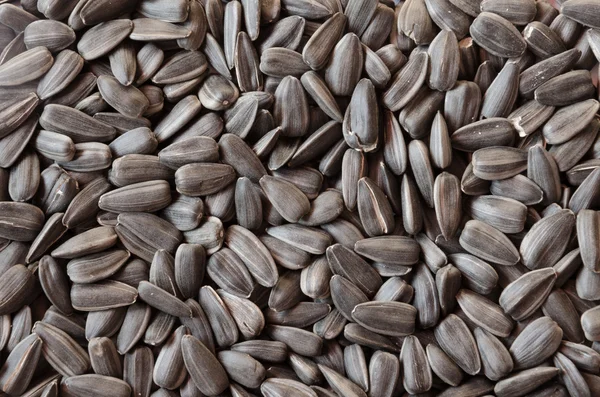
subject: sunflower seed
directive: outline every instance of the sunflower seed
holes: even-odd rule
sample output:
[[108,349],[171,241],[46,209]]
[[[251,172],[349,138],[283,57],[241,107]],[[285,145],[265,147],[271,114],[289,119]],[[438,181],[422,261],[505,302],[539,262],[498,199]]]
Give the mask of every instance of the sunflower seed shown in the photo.
[[0,389],[7,393],[16,394],[23,393],[27,388],[33,376],[35,367],[37,366],[41,354],[42,346],[42,340],[38,335],[32,334],[19,343],[12,351],[6,360],[0,371]]
[[475,42],[491,54],[506,58],[517,57],[523,54],[527,46],[525,41],[519,32],[510,22],[499,15],[485,11],[478,14],[472,24],[469,30],[472,37]]
[[447,355],[468,374],[475,374],[479,372],[481,368],[481,362],[476,343],[474,338],[467,326],[460,318],[453,314],[450,314],[443,320],[438,325],[434,330],[436,340]]
[[37,322],[34,326],[32,330],[42,341],[42,355],[55,370],[65,377],[84,374],[90,367],[90,359],[86,351],[81,347],[67,334],[63,331],[51,325],[41,322]]
[[82,311],[95,311],[111,309],[119,307],[131,305],[137,298],[137,291],[132,287],[123,283],[115,281],[100,281],[102,282],[91,284],[74,284],[71,289],[71,299],[74,309]]
[[105,337],[91,338],[88,345],[88,350],[92,368],[96,374],[118,378],[122,378],[122,366],[116,347],[111,339]]
[[563,333],[559,326],[553,320],[548,317],[540,317],[532,322],[524,328],[511,345],[509,350],[513,358],[515,365],[515,369],[524,369],[531,368],[543,362],[554,354],[560,345]]
[[[578,134],[589,124],[600,107],[600,103],[594,99],[588,99],[559,109],[546,123],[542,129],[543,134],[546,140],[550,144],[557,144],[564,143]],[[577,116],[574,120],[575,113]]]
[[509,377],[498,382],[494,388],[495,395],[506,396],[522,395],[537,389],[541,385],[558,375],[559,371],[558,368],[548,367],[538,367],[519,372]]

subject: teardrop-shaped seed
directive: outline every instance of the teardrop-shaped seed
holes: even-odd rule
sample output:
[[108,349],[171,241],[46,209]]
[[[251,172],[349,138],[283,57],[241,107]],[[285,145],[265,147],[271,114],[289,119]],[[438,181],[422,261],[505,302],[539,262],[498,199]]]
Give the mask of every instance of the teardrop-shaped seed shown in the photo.
[[240,226],[232,225],[227,230],[225,240],[230,249],[236,253],[244,263],[259,284],[270,287],[274,285],[277,279],[277,270],[272,257],[262,242],[250,231]]
[[424,81],[427,74],[429,59],[428,54],[423,52],[411,57],[406,65],[398,72],[394,76],[388,90],[384,93],[383,102],[390,110],[395,111],[399,110],[407,105],[417,94]]
[[368,235],[373,236],[377,236],[390,233],[393,229],[395,223],[391,206],[387,198],[381,189],[368,177],[363,177],[358,182],[358,191],[357,195],[358,209],[361,221]]
[[106,337],[91,338],[88,347],[92,368],[96,374],[118,378],[122,377],[122,365],[115,345],[112,340]]
[[251,277],[243,263],[235,253],[229,249],[224,248],[211,256],[207,263],[207,273],[220,287],[233,294],[245,297],[249,297],[252,290],[253,285]]
[[69,136],[75,143],[92,142],[105,142],[110,141],[116,136],[116,130],[112,127],[98,120],[93,118],[78,110],[63,105],[53,104],[45,106],[39,121],[41,126],[47,130],[63,134]]
[[426,346],[426,351],[430,367],[435,374],[444,382],[452,386],[456,386],[460,384],[464,375],[461,370],[451,358],[440,348],[435,343],[431,343]]
[[346,23],[346,17],[342,12],[336,13],[323,23],[310,37],[303,49],[302,56],[305,63],[315,70],[321,70],[326,64],[330,54],[342,36]]
[[496,180],[509,178],[518,174],[527,168],[527,152],[523,150],[515,148],[497,146],[499,147],[491,147],[477,150],[473,155],[472,161],[474,175],[485,180]]
[[575,215],[569,210],[562,210],[550,216],[545,217],[540,221],[535,223],[524,237],[520,247],[521,259],[524,265],[531,269],[535,269],[546,266],[553,266],[562,256],[566,248],[567,244],[575,223]]
[[79,53],[85,60],[90,61],[101,57],[107,54],[116,47],[130,34],[133,28],[133,24],[131,20],[127,19],[114,19],[94,26],[83,34],[77,44],[77,49]]
[[517,29],[508,21],[499,15],[488,12],[481,12],[473,22],[470,28],[470,32],[472,37],[475,42],[487,51],[494,55],[508,58],[520,56],[525,51],[527,44]]
[[475,374],[479,372],[481,368],[481,363],[475,339],[466,325],[460,318],[453,314],[450,314],[438,324],[434,331],[436,339],[440,346],[452,359],[456,363],[468,374]]
[[493,181],[490,187],[490,192],[494,195],[513,199],[521,202],[526,205],[536,204],[542,201],[543,197],[543,192],[540,187],[524,175],[519,174],[515,176],[507,179]]
[[325,69],[325,80],[329,88],[334,95],[343,96],[351,95],[359,80],[363,66],[364,60],[363,51],[358,37],[353,33],[348,33],[340,39],[333,50],[328,64]]
[[505,312],[518,321],[525,319],[534,313],[541,306],[553,287],[556,277],[556,272],[551,268],[543,268],[525,274],[510,284],[505,288],[500,296],[499,301],[500,306],[505,310]]
[[83,374],[89,369],[90,365],[89,355],[76,341],[63,331],[51,325],[40,322],[37,322],[33,328],[33,332],[38,335],[42,342],[42,353],[44,357],[57,372],[64,376],[71,376]]
[[43,75],[50,69],[54,61],[53,57],[48,49],[44,47],[35,47],[20,54],[0,65],[0,86],[5,87],[16,86],[34,80]]
[[104,100],[123,115],[131,117],[140,117],[147,109],[149,105],[149,101],[143,93],[133,86],[122,86],[116,78],[107,76],[100,76],[97,81],[99,90]]
[[247,33],[243,31],[237,34],[234,57],[234,63],[240,91],[245,92],[261,90],[263,86],[263,78],[259,68],[259,61],[258,56]]
[[271,236],[275,237],[296,248],[312,254],[323,254],[327,248],[331,245],[332,241],[331,237],[325,232],[315,228],[299,225],[287,224],[289,225],[284,225],[267,228],[266,231]]
[[600,108],[600,103],[594,99],[589,99],[571,105],[560,108],[546,123],[542,128],[542,132],[547,143],[552,144],[558,144],[566,142],[581,132],[592,120],[595,114]]
[[352,282],[366,294],[370,296],[374,295],[381,285],[381,279],[375,270],[370,267],[366,261],[347,248],[340,244],[331,245],[327,250],[327,258],[332,272],[343,276]]
[[290,222],[294,223],[310,211],[310,203],[304,193],[293,184],[281,178],[264,175],[260,180],[260,184],[267,197],[271,203],[284,218]]
[[[298,16],[289,16],[276,21],[268,32],[265,38],[259,45],[259,50],[262,54],[266,49],[274,47],[281,47],[296,50],[299,45],[305,25],[305,19]],[[265,6],[263,3],[261,6]]]
[[496,263],[510,266],[515,264],[519,259],[519,253],[512,242],[499,230],[480,221],[474,220],[469,220],[463,229],[459,241],[461,246],[470,253],[483,259]]
[[562,330],[553,320],[548,317],[541,317],[528,324],[512,343],[509,350],[513,358],[515,369],[524,369],[531,368],[542,363],[554,354],[560,345],[563,334]]
[[402,5],[400,9],[397,18],[397,28],[399,33],[400,31],[411,39],[418,45],[429,44],[435,36],[436,32],[436,28],[427,8],[425,0],[412,0]]
[[31,334],[20,342],[12,351],[6,360],[0,371],[0,389],[7,393],[18,394],[24,393],[30,383],[40,358],[42,347],[42,340],[37,334]]
[[512,330],[514,325],[512,320],[504,313],[501,307],[485,297],[467,289],[461,289],[456,296],[458,303],[468,318],[480,327],[493,334],[499,337],[507,337]]
[[182,239],[181,233],[172,225],[168,222],[163,220],[155,215],[143,213],[121,213],[118,218],[118,222],[115,229],[120,238],[126,247],[133,253],[148,261],[151,261],[155,251],[159,249],[164,249],[172,254]]
[[27,291],[33,288],[33,274],[24,265],[14,265],[7,270],[4,274],[1,285],[2,289],[2,294],[0,294],[0,312],[2,315],[12,313],[20,309],[27,300]]
[[523,229],[525,224],[527,213],[527,207],[515,199],[498,196],[486,195],[474,198],[469,201],[468,208],[471,215],[474,219],[482,221],[504,233],[520,233]]
[[359,324],[368,329],[383,335],[398,336],[403,336],[414,332],[415,322],[417,311],[413,306],[402,302],[366,302],[356,306],[352,312],[352,318]]
[[171,201],[171,197],[169,184],[165,181],[150,181],[129,185],[106,193],[101,196],[98,203],[99,208],[108,211],[120,213],[121,212],[154,212],[167,206]]
[[427,392],[432,386],[432,376],[430,367],[424,350],[419,340],[414,336],[409,336],[404,339],[400,356],[400,361],[403,369],[404,379],[404,387],[408,392],[413,394]]
[[138,295],[136,289],[126,284],[115,281],[100,281],[102,282],[91,284],[74,284],[71,289],[71,299],[73,307],[77,310],[84,311],[95,311],[111,309],[124,306],[128,306],[135,302]]

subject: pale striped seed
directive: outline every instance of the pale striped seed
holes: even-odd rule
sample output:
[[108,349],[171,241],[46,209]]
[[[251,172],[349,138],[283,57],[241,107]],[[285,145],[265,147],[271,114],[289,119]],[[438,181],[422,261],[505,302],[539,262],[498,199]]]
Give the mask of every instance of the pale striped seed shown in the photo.
[[534,313],[541,306],[553,287],[556,277],[556,272],[551,268],[546,268],[529,272],[520,277],[507,286],[503,291],[499,299],[499,303],[506,313],[518,321],[525,319]]
[[294,223],[310,211],[310,203],[304,193],[293,184],[281,178],[265,175],[260,180],[260,184],[265,194],[270,202],[283,217],[290,222]]
[[524,238],[520,246],[521,259],[524,265],[531,269],[537,269],[544,266],[553,266],[562,256],[566,248],[567,244],[575,223],[575,215],[569,210],[562,210],[552,215],[544,218],[540,221],[533,225]]
[[34,326],[32,330],[42,341],[42,355],[55,370],[64,376],[69,376],[80,375],[86,372],[90,366],[90,359],[87,353],[76,341],[63,331],[51,325],[41,322],[37,322]]
[[508,396],[521,395],[537,389],[541,385],[558,375],[560,371],[558,368],[550,367],[537,367],[516,373],[498,382],[494,388],[495,394],[499,396]]
[[233,294],[245,297],[249,297],[252,291],[253,283],[250,275],[244,264],[234,252],[227,248],[223,248],[211,256],[208,261],[206,270],[209,276],[223,289]]
[[373,296],[381,285],[382,281],[378,274],[369,266],[367,262],[349,249],[340,244],[335,244],[327,248],[327,258],[330,268],[333,273],[346,277],[349,281],[353,283],[369,296]]
[[22,394],[28,387],[34,374],[34,371],[38,364],[42,348],[42,340],[37,334],[32,334],[18,343],[7,358],[4,364],[0,370],[0,389],[7,393],[16,394]]
[[352,317],[357,323],[370,330],[383,335],[398,336],[403,336],[414,332],[417,310],[412,306],[406,303],[400,302],[366,302],[357,305],[352,312]]
[[492,54],[503,57],[517,57],[523,54],[527,46],[525,41],[519,32],[510,22],[499,15],[488,12],[481,12],[473,22],[469,30],[474,41],[479,45]]
[[461,370],[449,356],[439,347],[435,343],[431,343],[426,346],[426,351],[429,364],[433,372],[444,382],[452,386],[458,386],[461,382],[463,378],[463,374]]
[[175,184],[179,193],[191,196],[198,196],[215,193],[221,190],[235,180],[235,171],[231,166],[223,164],[209,163],[195,163],[193,164],[188,164],[178,169],[175,174]]
[[61,383],[60,390],[61,395],[70,396],[93,394],[103,397],[116,396],[125,397],[131,394],[131,387],[124,381],[120,379],[103,375],[91,374],[80,375],[64,378]]
[[[564,342],[569,343],[573,346],[580,346],[582,349],[586,346],[580,345],[575,345],[575,343],[579,343],[584,340],[584,336],[579,319],[579,314],[576,310],[573,304],[566,293],[561,289],[558,288],[552,291],[542,306],[542,312],[547,316],[555,320],[563,330],[564,338],[572,342]],[[594,355],[591,366],[595,367],[599,363],[598,358]],[[576,355],[566,354],[573,357]],[[588,354],[586,351],[581,354]]]
[[451,137],[452,148],[463,151],[472,152],[492,146],[512,146],[515,140],[515,128],[509,119],[498,117],[494,117],[483,120],[474,122],[461,127],[454,132]]
[[583,100],[593,97],[595,89],[592,83],[590,72],[586,70],[580,71],[571,71],[555,77],[540,86],[536,89],[534,94],[535,100],[542,104],[550,106],[563,106],[570,105]]
[[8,185],[8,191],[12,200],[16,202],[23,202],[32,199],[38,189],[40,182],[40,164],[39,159],[36,153],[30,149],[26,149],[12,166],[10,169]]
[[73,284],[71,291],[71,300],[74,309],[81,311],[95,311],[111,309],[130,305],[136,301],[138,294],[135,288],[123,283],[115,281],[100,281],[102,282],[91,284]]
[[109,59],[112,73],[122,85],[128,86],[132,84],[135,79],[137,68],[136,50],[131,41],[127,40],[120,43],[109,55]]
[[275,378],[268,378],[261,384],[260,389],[265,396],[274,397],[282,396],[288,394],[292,394],[299,397],[315,397],[316,395],[312,389],[298,381],[290,379],[273,377]]
[[473,323],[490,333],[499,337],[508,337],[512,330],[515,323],[505,314],[501,307],[485,297],[467,289],[461,289],[458,293],[456,297],[458,303],[465,314]]
[[401,110],[399,117],[399,121],[401,125],[409,134],[414,139],[421,139],[425,138],[433,120],[437,112],[441,111],[444,100],[444,92],[436,91],[432,90],[424,85],[417,93],[411,102]]
[[176,25],[171,23],[149,18],[139,18],[133,20],[133,27],[129,36],[131,40],[144,42],[149,41],[175,40],[188,38],[191,34],[191,31],[186,26]]
[[130,34],[133,28],[133,24],[131,20],[125,19],[116,19],[99,24],[94,26],[83,34],[77,45],[78,52],[85,60],[90,61],[101,57],[107,54],[116,47]]
[[461,233],[459,241],[461,246],[470,253],[483,259],[491,262],[510,266],[515,264],[519,259],[519,252],[509,238],[497,229],[482,222],[477,220],[471,220],[466,223]]
[[521,202],[526,205],[531,205],[540,203],[543,198],[543,192],[540,187],[524,175],[519,174],[515,176],[507,179],[492,181],[490,188],[491,193],[497,196],[513,199]]
[[370,236],[377,236],[390,233],[394,228],[395,223],[391,206],[388,199],[380,188],[368,177],[363,177],[358,182],[357,205],[361,220],[366,232]]
[[224,238],[223,224],[218,218],[210,216],[198,227],[184,233],[184,239],[186,243],[201,244],[209,255],[217,251],[221,248]]
[[557,144],[564,143],[578,134],[589,124],[600,107],[600,103],[594,99],[588,99],[559,109],[546,123],[542,129],[544,137],[549,144]]
[[[331,313],[331,306],[324,303],[301,302],[286,310],[278,311],[271,309],[265,314],[265,320],[270,324],[291,326],[300,327],[306,327],[314,324],[313,331],[318,330],[316,323],[325,318]],[[325,333],[318,333],[321,337],[325,335]]]
[[524,369],[531,368],[540,364],[553,355],[560,346],[563,333],[559,326],[553,320],[548,317],[540,317],[527,325],[521,332],[513,342],[509,350],[513,358],[515,369]]
[[0,111],[0,136],[5,137],[12,132],[25,123],[28,119],[39,102],[39,99],[35,93],[31,92],[24,97],[15,101],[11,101],[7,106],[3,107]]
[[553,361],[558,370],[559,377],[571,395],[581,395],[579,396],[591,395],[590,389],[588,385],[585,381],[582,375],[573,362],[567,357],[558,351],[554,357]]
[[481,3],[481,11],[496,13],[502,16],[515,25],[525,25],[533,20],[536,15],[536,8],[534,3],[530,2],[509,1],[495,2],[488,0],[483,0]]
[[581,253],[581,257],[584,265],[593,272],[598,272],[600,264],[599,249],[597,238],[599,231],[600,224],[597,212],[585,209],[579,212],[577,216],[576,227],[577,225],[577,237]]
[[40,124],[44,129],[69,136],[75,143],[92,142],[105,142],[110,141],[115,137],[116,133],[114,128],[75,109],[62,105],[52,104],[44,107],[44,110],[41,115],[39,120]]
[[514,365],[511,357],[507,349],[497,337],[480,328],[476,328],[474,332],[481,358],[484,373],[489,379],[497,381],[512,372],[513,366]]
[[123,373],[121,361],[115,345],[113,341],[106,337],[98,337],[90,339],[88,346],[88,351],[90,356],[91,366],[93,370],[96,374],[118,378],[121,378]]
[[43,226],[44,222],[44,215],[42,211],[31,204],[11,202],[0,202],[0,219],[2,220],[0,228],[0,237],[18,241],[33,241]]
[[473,155],[472,161],[473,167],[473,173],[479,178],[492,181],[510,178],[518,174],[527,168],[527,152],[520,149],[502,146],[490,147],[477,150]]
[[252,339],[257,337],[263,330],[265,326],[265,319],[259,307],[253,302],[248,299],[239,297],[228,293],[222,290],[217,290],[218,294],[243,337],[247,339]]
[[560,171],[563,172],[579,163],[590,148],[593,150],[594,140],[600,127],[600,123],[595,119],[578,134],[563,144],[553,145],[552,146],[549,151],[555,160]]
[[454,314],[450,314],[438,324],[434,331],[436,339],[440,346],[450,358],[468,374],[475,374],[479,372],[481,368],[481,361],[475,340],[471,332],[463,321]]
[[493,195],[483,195],[471,199],[468,204],[468,211],[474,219],[482,221],[504,233],[512,234],[522,232],[525,225],[527,214],[527,207],[518,201],[511,198]]
[[426,4],[424,0],[410,0],[412,1],[405,2],[400,9],[397,18],[398,32],[401,32],[409,38],[413,40],[417,45],[429,44],[435,36],[436,32],[436,28],[426,7]]

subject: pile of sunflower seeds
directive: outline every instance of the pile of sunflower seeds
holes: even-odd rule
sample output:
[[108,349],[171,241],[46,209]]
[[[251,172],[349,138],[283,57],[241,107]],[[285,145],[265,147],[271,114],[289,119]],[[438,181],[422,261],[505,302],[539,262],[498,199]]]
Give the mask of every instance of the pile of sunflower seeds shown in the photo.
[[405,0],[157,0],[0,0],[0,396],[155,397],[392,397],[409,396],[434,397],[589,397],[600,396],[600,106],[598,99],[598,62],[600,58],[600,0]]

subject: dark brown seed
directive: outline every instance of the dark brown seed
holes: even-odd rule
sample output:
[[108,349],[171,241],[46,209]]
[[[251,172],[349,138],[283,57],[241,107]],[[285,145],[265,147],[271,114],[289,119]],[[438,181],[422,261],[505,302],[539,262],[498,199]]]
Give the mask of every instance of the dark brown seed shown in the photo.
[[476,43],[489,52],[494,55],[508,58],[522,55],[527,46],[525,41],[519,32],[510,22],[499,15],[488,12],[481,12],[473,22],[470,28],[471,35]]
[[124,283],[114,281],[101,281],[103,282],[92,284],[74,284],[71,289],[71,299],[73,307],[77,310],[84,311],[95,311],[111,309],[130,305],[136,301],[138,295],[136,289]]
[[68,396],[66,397],[94,394],[100,397],[108,397],[112,396],[119,397],[125,397],[131,394],[131,387],[124,381],[120,379],[108,376],[93,374],[88,374],[86,375],[81,375],[64,378],[61,383],[61,395]]
[[440,346],[452,360],[462,368],[467,374],[477,374],[481,368],[481,362],[475,339],[466,325],[457,315],[450,314],[436,327],[434,331],[436,339]]
[[469,319],[483,329],[499,337],[507,337],[510,333],[514,325],[512,320],[504,313],[501,307],[483,296],[471,291],[467,289],[461,289],[456,296],[459,305]]
[[90,367],[90,360],[88,354],[76,341],[63,331],[51,325],[41,322],[37,322],[33,328],[33,332],[38,335],[42,342],[42,353],[44,357],[55,370],[65,377],[84,374]]
[[562,339],[563,333],[559,326],[553,320],[548,317],[540,317],[527,325],[516,338],[509,349],[515,364],[515,369],[524,369],[531,368],[540,364],[553,355],[559,347]]
[[566,248],[567,244],[575,223],[575,215],[569,210],[561,210],[554,214],[544,218],[540,221],[534,224],[525,236],[520,247],[521,259],[524,265],[531,269],[537,269],[546,266],[553,266],[562,256]]

